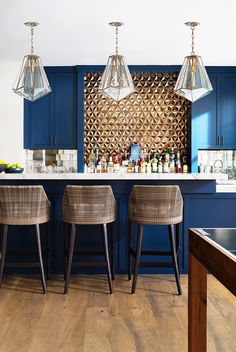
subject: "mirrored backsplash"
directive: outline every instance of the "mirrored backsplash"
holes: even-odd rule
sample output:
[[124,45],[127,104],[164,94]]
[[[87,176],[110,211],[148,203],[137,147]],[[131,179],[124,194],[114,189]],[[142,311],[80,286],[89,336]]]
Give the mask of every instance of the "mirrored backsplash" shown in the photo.
[[198,153],[198,168],[200,173],[226,173],[230,179],[236,179],[236,150],[199,150]]
[[26,152],[26,169],[27,173],[70,173],[77,172],[77,150],[45,150],[39,149],[31,150],[27,149]]

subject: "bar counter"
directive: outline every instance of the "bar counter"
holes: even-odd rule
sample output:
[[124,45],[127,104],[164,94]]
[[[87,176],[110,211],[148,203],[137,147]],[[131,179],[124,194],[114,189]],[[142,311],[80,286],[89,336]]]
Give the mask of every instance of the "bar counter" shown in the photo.
[[51,180],[98,180],[96,179],[105,180],[218,180],[216,179],[225,180],[228,178],[226,174],[216,174],[210,173],[206,174],[192,173],[163,173],[161,174],[157,173],[153,174],[131,173],[39,173],[29,174],[25,173],[19,174],[7,174],[3,172],[0,176],[0,179],[6,179],[13,180],[11,179],[22,180],[26,179],[29,180],[33,180],[37,179],[46,180],[44,179]]
[[[128,201],[130,193],[134,184],[157,185],[179,185],[184,199],[184,220],[182,224],[181,239],[181,273],[187,273],[188,267],[187,255],[188,243],[188,228],[193,227],[201,228],[222,227],[236,227],[235,209],[236,205],[236,185],[227,180],[227,175],[211,174],[128,174],[86,174],[82,173],[58,174],[10,174],[0,173],[0,185],[31,185],[42,184],[52,204],[51,216],[52,230],[51,246],[52,250],[52,273],[61,274],[63,270],[63,228],[61,218],[61,202],[65,186],[69,184],[78,185],[95,184],[108,184],[112,187],[117,203],[117,218],[115,226],[115,231],[117,240],[116,249],[116,273],[127,273],[127,245],[128,223]],[[143,247],[164,250],[169,245],[167,231],[162,227],[146,226],[144,230]],[[93,226],[78,226],[78,244],[83,248],[99,249],[101,245],[100,229]],[[8,244],[9,249],[30,246],[33,240],[32,229],[11,227]],[[146,268],[141,271],[147,273],[169,273],[172,271],[161,268]],[[98,273],[100,269],[75,268],[75,273]],[[85,235],[79,236],[81,230]]]

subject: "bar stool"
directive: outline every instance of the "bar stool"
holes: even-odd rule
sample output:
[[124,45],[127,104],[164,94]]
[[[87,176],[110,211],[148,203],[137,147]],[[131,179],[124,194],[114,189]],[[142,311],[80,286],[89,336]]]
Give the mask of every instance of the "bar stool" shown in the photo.
[[[42,254],[40,232],[40,224],[49,222],[50,218],[50,203],[42,186],[39,185],[35,186],[0,186],[0,222],[3,226],[3,231],[1,251],[0,272],[0,287],[1,287],[3,272],[5,264],[6,250],[9,225],[35,225],[39,263],[9,263],[10,266],[31,267],[40,266],[41,272],[41,279],[43,291],[45,294],[47,289],[45,279]],[[36,253],[30,252],[30,256]],[[20,253],[16,252],[18,256]]]
[[[179,253],[180,247],[179,243],[180,227],[183,217],[183,200],[179,186],[172,185],[168,186],[156,186],[134,185],[129,200],[129,224],[128,247],[128,278],[131,279],[132,263],[132,258],[135,257],[135,262],[133,276],[132,288],[131,293],[135,293],[138,271],[139,267],[173,267],[175,275],[178,292],[178,294],[181,294],[181,290],[179,268]],[[165,251],[149,250],[141,251],[144,225],[168,225],[170,245],[170,251]],[[140,255],[151,255],[172,256],[172,262],[140,262]],[[132,238],[134,223],[138,224],[137,246],[135,251],[132,247]],[[174,236],[175,230],[174,226],[176,223],[176,242]]]
[[[89,186],[78,186],[68,185],[65,189],[62,205],[62,212],[63,222],[71,225],[71,235],[69,253],[68,255],[67,244],[65,247],[65,262],[66,270],[64,291],[65,295],[68,291],[71,269],[71,265],[82,266],[88,266],[89,262],[80,262],[72,263],[73,259],[73,254],[80,255],[104,255],[110,293],[112,293],[112,278],[109,254],[107,229],[107,225],[115,221],[116,217],[116,202],[111,187],[107,185]],[[74,246],[76,234],[76,225],[101,225],[103,237],[104,251],[78,251],[74,252]],[[114,241],[112,240],[112,256],[114,259]],[[113,258],[112,272],[114,277],[114,260]],[[93,266],[97,266],[100,262],[93,265]],[[112,239],[113,239],[113,230],[112,232]]]

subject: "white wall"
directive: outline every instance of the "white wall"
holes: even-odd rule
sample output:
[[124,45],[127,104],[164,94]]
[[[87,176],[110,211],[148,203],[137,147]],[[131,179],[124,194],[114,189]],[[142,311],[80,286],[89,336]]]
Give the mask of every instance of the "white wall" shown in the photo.
[[24,164],[24,160],[23,137],[23,99],[15,94],[12,90],[13,83],[18,73],[21,63],[20,61],[0,61],[0,158],[7,162],[14,163],[19,162]]
[[123,21],[125,25],[120,31],[120,52],[125,56],[127,63],[140,65],[149,64],[159,65],[172,64],[182,64],[184,57],[190,53],[190,30],[183,23],[189,20],[199,21],[201,25],[196,29],[196,53],[201,55],[205,65],[236,65],[235,24],[236,0],[197,0],[164,1],[150,0],[146,1],[140,0],[43,0],[39,1],[33,0],[0,0],[0,96],[0,158],[12,162],[20,162],[24,161],[23,144],[23,100],[12,92],[12,86],[20,66],[23,56],[28,53],[30,48],[29,35],[29,29],[25,27],[23,23],[30,20],[38,21],[40,25],[35,31],[35,50],[40,56],[45,66],[88,64],[106,64],[107,58],[114,50],[114,30],[108,26],[108,22],[115,20]]

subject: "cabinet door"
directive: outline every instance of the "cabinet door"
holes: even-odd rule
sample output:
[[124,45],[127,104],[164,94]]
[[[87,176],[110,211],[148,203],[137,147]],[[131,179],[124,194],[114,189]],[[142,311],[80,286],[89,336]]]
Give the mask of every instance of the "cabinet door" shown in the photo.
[[210,81],[213,87],[213,91],[205,97],[192,104],[192,133],[194,141],[197,145],[198,149],[210,149],[208,148],[217,149],[220,147],[219,130],[219,120],[217,114],[217,106],[218,84],[219,76],[216,74],[209,74]]
[[53,106],[53,139],[56,147],[60,149],[76,149],[76,137],[77,133],[76,128],[76,106],[75,85],[75,78],[73,73],[58,73],[54,79]]
[[34,102],[25,101],[24,106],[24,148],[37,149],[76,149],[77,132],[76,127],[76,89],[75,74],[72,72],[55,71],[49,73],[46,69],[48,79],[52,89],[52,92]]
[[236,73],[222,73],[221,78],[221,115],[220,113],[221,121],[221,149],[236,149]]
[[[52,127],[51,110],[51,106],[52,92],[39,99],[34,102],[30,102],[24,99],[24,148],[35,149],[44,149],[52,147]],[[50,84],[53,90],[53,76],[48,74],[47,75]]]

